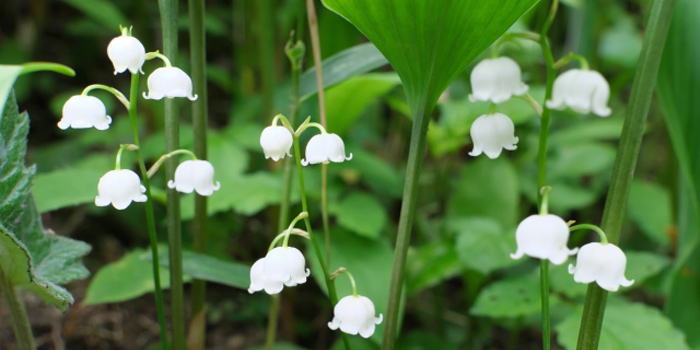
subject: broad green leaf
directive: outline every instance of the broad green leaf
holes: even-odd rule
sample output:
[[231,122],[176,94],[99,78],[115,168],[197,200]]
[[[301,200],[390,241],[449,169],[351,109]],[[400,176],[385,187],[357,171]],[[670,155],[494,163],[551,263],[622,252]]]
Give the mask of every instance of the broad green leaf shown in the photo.
[[116,3],[105,0],[92,0],[88,1],[76,0],[60,0],[82,12],[88,17],[92,19],[97,23],[104,25],[106,28],[114,31],[117,37],[119,33],[119,26],[129,27],[132,24],[122,13],[116,5]]
[[13,85],[18,76],[21,74],[23,67],[20,65],[0,65],[0,111],[5,111],[5,104],[10,94]]
[[352,149],[353,157],[352,161],[335,164],[328,171],[337,170],[341,172],[357,172],[360,176],[360,180],[365,183],[375,191],[389,195],[395,198],[401,196],[402,192],[403,180],[394,166],[387,161],[378,157],[376,154],[360,149]]
[[[373,301],[377,314],[386,312],[388,301],[387,292],[392,273],[393,251],[385,240],[372,240],[358,236],[343,230],[331,230],[331,263],[329,267],[331,273],[339,267],[346,267],[352,274],[356,281],[359,294],[368,297]],[[320,288],[326,291],[323,275],[317,258],[310,248],[306,250],[307,262],[311,267],[311,272]],[[350,282],[346,276],[340,275],[335,282],[339,299],[352,293]],[[372,339],[381,339],[384,329],[384,324],[379,324]],[[319,230],[316,234],[319,244],[323,245],[322,234]]]
[[503,0],[495,7],[493,3],[476,0],[448,1],[420,0],[323,0],[324,5],[339,14],[354,25],[378,48],[391,64],[403,82],[411,108],[415,112],[431,111],[440,95],[456,76],[463,72],[467,65],[511,26],[523,14],[535,4],[537,0]]
[[409,256],[407,260],[407,271],[406,284],[408,293],[412,294],[422,289],[431,287],[457,275],[464,269],[456,251],[455,251],[453,242],[445,240],[422,245],[414,249],[409,250]]
[[601,143],[586,143],[558,147],[552,155],[549,168],[549,174],[552,178],[561,177],[577,177],[598,174],[612,168],[616,154],[616,150],[613,146]]
[[591,120],[587,117],[586,120],[561,130],[553,131],[549,137],[549,141],[552,147],[559,147],[562,145],[570,145],[576,143],[587,142],[599,140],[615,140],[620,138],[624,122],[624,118],[617,118],[613,116],[608,118],[598,118]]
[[[378,49],[372,43],[365,43],[350,48],[332,56],[322,62],[323,80],[324,89],[344,81],[353,76],[369,72],[388,63],[386,59]],[[300,94],[302,101],[317,93],[316,73],[315,68],[312,68],[302,74],[300,81]]]
[[374,196],[359,192],[354,192],[338,202],[332,204],[329,209],[336,217],[339,225],[362,236],[373,239],[379,237],[381,231],[386,225],[388,220],[386,212],[381,203]]
[[36,200],[38,209],[41,213],[75,205],[93,202],[97,193],[97,187],[99,179],[110,169],[99,170],[95,169],[67,168],[37,175],[32,190]]
[[[232,287],[246,290],[250,285],[250,266],[244,265],[233,261],[220,259],[209,255],[184,250],[182,253],[182,259],[183,273],[188,276],[193,278],[226,285]],[[159,251],[160,266],[164,268],[169,268],[169,259],[168,248]],[[150,253],[147,253],[147,258],[151,259]]]
[[[600,336],[599,350],[657,350],[661,349],[686,350],[690,349],[685,342],[683,333],[673,327],[672,323],[658,309],[639,303],[633,303],[611,298],[606,308]],[[556,326],[558,342],[567,350],[575,350],[582,313],[582,308],[578,308]]]
[[485,157],[479,157],[478,159],[463,166],[461,174],[450,198],[447,209],[448,217],[460,217],[475,216],[488,217],[494,219],[503,227],[516,227],[518,220],[518,201],[519,197],[518,186],[518,178],[515,170],[509,162],[502,158],[492,160]]
[[668,247],[669,243],[669,235],[673,225],[671,199],[670,194],[668,190],[654,183],[641,180],[633,180],[631,185],[627,209],[631,220],[640,227],[642,232],[655,242],[663,247]]
[[[152,265],[149,261],[143,259],[143,255],[146,253],[146,249],[136,249],[122,256],[119,260],[103,266],[95,275],[92,279],[89,286],[83,303],[87,305],[122,302],[136,298],[147,293],[153,292],[155,288]],[[163,289],[167,289],[170,285],[169,270],[165,268],[160,268],[160,275],[161,285]]]
[[615,24],[605,30],[601,37],[598,49],[601,58],[612,63],[614,63],[629,69],[633,69],[637,62],[642,45],[642,36],[639,29],[635,26],[635,19],[620,10],[620,14],[616,16]]
[[351,78],[338,85],[331,88],[326,92],[326,108],[328,119],[328,130],[333,133],[342,134],[353,124],[368,107],[371,104],[377,101],[379,97],[387,93],[401,82],[394,73],[374,73]]
[[[65,309],[68,305],[73,303],[73,296],[59,285],[78,279],[87,277],[89,273],[80,260],[92,249],[88,244],[48,232],[44,229],[33,198],[30,192],[31,183],[35,173],[35,167],[26,168],[24,164],[29,126],[29,119],[26,113],[20,114],[13,95],[11,96],[0,118],[0,157],[3,161],[0,167],[0,195],[0,222],[2,226],[0,244],[0,255],[8,254],[12,259],[0,259],[3,270],[10,271],[11,283],[16,286],[22,286],[36,293],[48,303]],[[18,273],[21,266],[24,273]]]
[[451,221],[450,225],[457,233],[457,237],[455,249],[459,258],[464,265],[466,267],[486,275],[495,270],[515,264],[518,262],[510,258],[510,254],[516,251],[515,237],[515,233],[513,229],[505,230],[496,220],[489,218],[474,217]]
[[[539,272],[536,270],[530,273],[512,276],[507,278],[493,283],[485,287],[479,294],[475,302],[469,313],[476,316],[486,316],[494,318],[510,318],[526,316],[538,313],[540,309]],[[550,299],[551,306],[554,308],[558,300],[553,295]]]

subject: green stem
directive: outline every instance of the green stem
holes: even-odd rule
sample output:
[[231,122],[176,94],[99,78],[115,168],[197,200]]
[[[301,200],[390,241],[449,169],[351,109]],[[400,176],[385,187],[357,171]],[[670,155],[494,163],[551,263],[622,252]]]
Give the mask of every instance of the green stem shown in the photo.
[[[185,350],[185,338],[182,263],[182,245],[179,195],[175,189],[167,189],[167,204],[166,202],[170,269],[171,291],[171,323],[173,340],[172,344],[174,350]],[[173,62],[177,60],[178,50],[178,33],[177,29],[178,7],[178,0],[158,0],[161,17],[161,22],[163,45],[163,54]],[[166,153],[179,149],[179,121],[174,99],[165,99],[164,104],[165,146]],[[165,162],[166,178],[172,179],[178,163],[178,157],[172,157]]]
[[20,74],[27,74],[40,71],[51,71],[69,76],[75,76],[75,71],[71,68],[67,66],[61,64],[49,62],[30,62],[22,64],[23,67]]
[[19,350],[35,350],[36,346],[33,337],[31,325],[28,318],[24,304],[17,294],[15,288],[9,278],[9,276],[6,276],[2,268],[0,266],[0,293],[2,293],[4,301],[8,307],[10,315],[10,320],[12,324]]
[[579,230],[592,230],[598,233],[600,240],[602,244],[607,244],[608,242],[607,236],[603,230],[599,227],[591,224],[581,224],[570,227],[569,231],[572,232]]
[[410,244],[411,232],[416,209],[419,179],[422,167],[422,161],[426,143],[426,136],[432,108],[426,108],[425,103],[411,110],[414,117],[408,157],[404,190],[396,242],[388,302],[386,322],[382,345],[382,350],[393,350],[398,332],[399,309],[404,281],[404,271],[407,252]]
[[[327,266],[319,245],[313,233],[310,219],[307,215],[304,220],[309,237],[312,243],[313,248],[321,267],[331,303],[331,307],[334,307],[338,300],[334,283],[331,281],[328,266]],[[308,209],[303,172],[303,167],[301,163],[301,154],[298,136],[294,135],[294,153],[299,180],[302,206],[302,210],[308,213]],[[351,350],[347,333],[341,332],[341,336],[343,340],[346,350]]]
[[[194,137],[194,153],[200,159],[207,159],[207,133],[208,125],[206,63],[206,39],[204,25],[205,11],[204,0],[189,0],[191,72],[194,91],[198,92],[199,98],[192,103],[192,117]],[[198,253],[206,253],[207,239],[207,196],[195,194],[195,216],[193,222],[193,250]],[[191,292],[192,304],[192,314],[196,315],[204,309],[206,298],[206,281],[195,278],[192,282]],[[195,348],[205,349],[206,322],[201,322],[201,328],[195,331],[201,334],[200,341]]]
[[132,130],[134,143],[137,147],[136,152],[143,184],[146,189],[147,200],[145,203],[145,208],[152,258],[152,271],[154,280],[156,305],[160,330],[161,343],[164,349],[168,349],[167,327],[164,310],[163,295],[161,284],[159,260],[158,244],[150,182],[142,153],[140,147],[140,143],[138,131],[137,103],[139,83],[139,74],[132,74],[131,76],[129,116]]
[[275,82],[274,75],[274,52],[275,42],[273,32],[274,28],[272,7],[271,0],[255,0],[258,14],[258,27],[259,39],[258,37],[260,69],[262,77],[262,91],[263,101],[262,112],[263,118],[267,119],[273,113],[274,107],[274,86]]
[[[625,215],[631,181],[633,177],[638,157],[647,117],[656,83],[656,79],[669,26],[672,16],[672,12],[675,0],[654,0],[645,31],[643,43],[626,113],[625,121],[619,144],[603,215],[601,228],[607,235],[610,242],[614,244],[618,242]],[[598,348],[599,339],[607,296],[607,292],[592,283],[588,288],[583,313],[577,346],[577,350],[593,350]]]
[[[543,103],[539,140],[538,155],[538,185],[537,190],[538,206],[540,214],[544,215],[548,212],[547,197],[545,193],[547,187],[546,170],[548,132],[550,127],[551,119],[551,110]],[[548,31],[556,15],[558,7],[558,0],[552,0],[548,15],[542,27],[540,35],[540,44],[546,64],[546,82],[545,101],[551,99],[554,81],[556,72],[554,68],[554,58],[547,37]],[[540,274],[541,296],[542,334],[543,350],[550,350],[550,343],[549,294],[548,268],[549,261],[544,258],[541,262]]]
[[279,311],[280,308],[281,294],[276,294],[271,296],[266,335],[265,348],[267,350],[273,350],[276,337],[276,333],[278,325]]
[[124,105],[127,110],[130,108],[130,103],[123,94],[118,90],[112,87],[106,85],[100,84],[93,84],[88,86],[82,91],[81,95],[87,96],[91,90],[100,89],[108,92],[112,94]]

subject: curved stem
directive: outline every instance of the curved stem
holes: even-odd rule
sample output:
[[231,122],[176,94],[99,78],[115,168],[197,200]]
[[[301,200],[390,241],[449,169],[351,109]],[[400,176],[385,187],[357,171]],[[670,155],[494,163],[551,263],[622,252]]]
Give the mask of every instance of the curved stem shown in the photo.
[[130,107],[130,101],[126,99],[126,97],[118,90],[112,87],[106,85],[100,84],[93,84],[88,86],[82,91],[81,95],[88,96],[89,92],[96,89],[100,89],[108,92],[112,94],[124,105],[128,111]]
[[578,230],[592,230],[598,233],[600,240],[602,244],[608,244],[608,241],[607,236],[603,230],[599,227],[595,225],[589,224],[581,224],[570,227],[569,231],[572,232]]
[[283,247],[288,247],[289,238],[290,238],[292,231],[292,230],[298,221],[302,219],[308,218],[308,212],[304,211],[294,218],[287,229],[284,234]]
[[541,118],[543,113],[543,109],[541,105],[536,101],[532,95],[529,92],[524,95],[519,96],[515,96],[527,102],[539,117]]
[[580,69],[584,70],[588,70],[589,68],[589,64],[587,59],[581,55],[570,53],[570,54],[558,60],[553,66],[555,70],[558,70],[570,62],[575,59],[575,60],[579,61]]
[[155,52],[148,52],[145,57],[147,61],[148,60],[157,59],[155,58],[161,59],[164,63],[166,67],[172,67],[172,63],[166,55],[162,54],[158,51],[153,51]]
[[165,319],[163,297],[160,274],[158,244],[151,191],[150,182],[143,157],[140,147],[140,142],[138,134],[137,99],[138,95],[139,78],[139,74],[131,74],[130,100],[135,102],[130,105],[129,111],[129,115],[133,136],[134,143],[137,147],[136,151],[143,184],[146,189],[147,200],[145,203],[145,208],[152,258],[152,266],[155,290],[156,305],[160,330],[161,343],[164,349],[168,349],[167,327]]
[[75,76],[75,71],[71,68],[65,65],[49,62],[31,62],[22,64],[23,67],[19,74],[27,74],[40,71],[51,71],[69,76]]
[[[671,20],[675,0],[655,0],[652,6],[645,31],[642,48],[631,91],[623,129],[619,143],[618,149],[602,219],[601,228],[607,235],[610,242],[614,244],[618,242],[622,226],[630,189],[631,180],[634,175],[647,117],[656,83],[656,79],[666,38]],[[598,348],[599,339],[607,296],[607,292],[600,288],[595,283],[588,286],[577,346],[577,350],[593,350]]]
[[396,242],[388,302],[386,322],[382,345],[382,350],[393,350],[398,332],[399,314],[399,309],[404,281],[404,272],[407,253],[410,244],[411,232],[415,214],[418,191],[418,185],[426,143],[426,136],[432,108],[422,104],[411,109],[414,117],[408,157],[404,190]]
[[180,149],[173,151],[163,155],[154,163],[148,171],[148,177],[151,178],[165,161],[173,156],[183,154],[187,155],[194,160],[198,160],[197,156],[191,151],[184,149]]
[[[314,251],[321,267],[331,303],[331,308],[338,302],[337,294],[334,283],[330,279],[329,271],[319,245],[313,233],[311,223],[308,215],[304,220]],[[298,173],[301,197],[302,207],[303,211],[308,213],[308,209],[303,172],[303,167],[301,163],[301,154],[298,136],[294,135],[294,148],[296,165]],[[350,345],[346,333],[342,332],[341,334],[346,350],[351,350]]]
[[1,266],[0,269],[0,292],[9,310],[10,318],[14,331],[18,347],[19,350],[35,350],[36,346],[33,337],[31,325],[28,318],[24,304],[18,295],[8,276],[6,276]]

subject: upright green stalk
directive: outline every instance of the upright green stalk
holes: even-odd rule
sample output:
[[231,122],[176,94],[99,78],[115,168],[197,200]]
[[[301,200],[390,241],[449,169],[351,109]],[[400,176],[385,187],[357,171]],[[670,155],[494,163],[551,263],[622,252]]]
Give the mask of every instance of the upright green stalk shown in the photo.
[[254,3],[256,4],[258,13],[259,55],[260,68],[262,77],[262,116],[266,120],[274,113],[274,57],[273,52],[275,45],[273,31],[274,27],[273,20],[273,13],[271,0],[255,0]]
[[[192,114],[194,137],[194,152],[198,159],[207,159],[207,133],[208,125],[206,63],[206,39],[204,26],[205,10],[204,0],[189,0],[191,71],[194,91],[198,93],[198,99],[192,102]],[[207,197],[195,193],[195,203],[194,234],[193,251],[200,253],[205,253],[207,244]],[[192,283],[192,316],[207,312],[204,308],[206,299],[206,284],[204,280],[194,279]],[[200,322],[200,329],[190,330],[202,335],[198,338],[202,341],[195,347],[200,350],[205,348],[206,322]]]
[[5,274],[2,268],[0,266],[0,292],[3,296],[5,303],[8,307],[12,324],[17,342],[18,348],[20,350],[35,350],[36,348],[32,332],[31,325],[28,318],[24,304],[17,294],[15,288],[9,279]]
[[[312,230],[312,226],[308,215],[304,220],[309,237],[312,243],[313,248],[322,270],[329,295],[332,308],[338,301],[337,294],[334,283],[330,280],[330,273],[324,259],[319,245]],[[298,136],[294,134],[294,155],[298,172],[302,206],[302,210],[308,213],[308,209],[303,172],[303,167],[301,163],[301,154]],[[347,333],[341,332],[341,336],[343,340],[346,350],[351,350]]]
[[404,271],[407,252],[410,244],[411,232],[415,214],[419,179],[422,167],[423,154],[425,150],[427,130],[431,115],[432,107],[427,109],[425,103],[411,109],[414,117],[408,157],[404,190],[396,242],[394,261],[392,270],[385,328],[382,345],[382,350],[393,350],[397,336],[399,317],[399,309],[401,298],[401,293],[404,282]]
[[[640,148],[645,124],[656,83],[656,79],[662,54],[670,23],[675,0],[654,0],[645,31],[644,39],[628,105],[623,129],[614,166],[602,220],[601,228],[607,235],[609,241],[615,245],[618,241],[625,214],[631,182],[633,177]],[[590,284],[587,292],[577,346],[577,350],[596,350],[598,346],[607,297],[607,293],[595,284]]]
[[[185,350],[185,343],[184,310],[182,270],[182,247],[179,193],[174,189],[167,189],[167,219],[170,260],[171,300],[171,310],[173,345],[173,350]],[[178,13],[178,0],[159,0],[159,7],[161,15],[161,21],[163,44],[163,54],[169,58],[174,64],[177,59],[178,47],[177,17]],[[175,100],[166,98],[164,102],[164,114],[166,153],[179,149],[179,121],[178,114],[175,109]],[[172,157],[165,162],[165,172],[166,178],[172,179],[179,161],[179,157]]]
[[137,103],[139,88],[139,74],[131,74],[131,81],[129,99],[129,115],[133,137],[133,142],[137,147],[136,152],[142,181],[146,190],[147,201],[145,203],[145,207],[152,257],[152,266],[155,290],[156,305],[160,330],[161,343],[164,349],[168,349],[167,325],[165,320],[163,294],[161,284],[159,259],[158,244],[151,191],[150,181],[145,163],[140,147],[140,142],[138,132]]

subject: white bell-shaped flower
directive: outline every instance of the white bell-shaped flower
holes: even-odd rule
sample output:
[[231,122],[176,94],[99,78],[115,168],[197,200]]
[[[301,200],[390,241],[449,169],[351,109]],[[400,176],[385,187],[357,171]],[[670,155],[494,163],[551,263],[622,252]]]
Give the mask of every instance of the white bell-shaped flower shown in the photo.
[[527,93],[529,87],[521,81],[521,69],[515,61],[507,57],[497,57],[483,60],[476,65],[472,71],[470,77],[472,92],[469,96],[470,102],[483,101],[490,101],[497,104],[504,102],[514,96],[518,96]]
[[125,35],[121,35],[111,40],[107,48],[107,54],[114,67],[114,74],[122,73],[128,69],[133,74],[137,74],[140,70],[146,59],[146,50],[140,41],[133,36]]
[[266,159],[272,158],[275,161],[285,157],[285,155],[291,156],[290,151],[293,144],[293,137],[290,131],[286,128],[282,126],[267,126],[262,132],[260,138],[260,144],[263,149]]
[[252,266],[250,273],[250,278],[251,282],[248,291],[251,294],[258,291],[265,290],[265,292],[271,295],[278,294],[283,290],[284,284],[283,282],[270,279],[264,267],[264,262],[265,258],[258,259]]
[[134,171],[125,169],[119,170],[111,170],[101,177],[98,184],[98,194],[95,199],[95,204],[102,207],[112,204],[115,209],[122,210],[128,207],[132,201],[137,202],[144,202],[148,199],[145,194],[146,188],[141,185],[139,176]]
[[625,254],[620,248],[613,244],[604,244],[593,242],[585,245],[581,248],[577,256],[576,266],[570,264],[568,269],[570,274],[572,274],[575,281],[579,283],[589,283],[595,281],[602,288],[609,291],[614,292],[618,290],[620,285],[627,287],[631,286],[635,280],[627,280],[624,276],[627,260]]
[[174,176],[174,180],[170,180],[167,185],[170,189],[175,188],[178,192],[187,193],[191,193],[196,190],[199,195],[206,196],[210,196],[215,191],[220,190],[220,182],[214,182],[214,168],[210,162],[203,160],[188,160],[181,163],[176,169]]
[[497,158],[501,153],[503,149],[510,150],[516,150],[519,138],[514,136],[514,125],[511,119],[507,116],[501,113],[495,113],[493,114],[486,114],[479,117],[474,121],[470,129],[470,133],[474,146],[473,150],[468,154],[472,156],[479,156],[482,152],[492,159]]
[[353,335],[359,334],[365,338],[369,338],[375,332],[375,326],[380,324],[383,320],[383,316],[375,317],[375,310],[374,305],[369,298],[362,296],[355,296],[351,295],[342,298],[334,308],[334,316],[331,322],[328,323],[329,328],[333,330],[339,329],[343,332]]
[[586,114],[592,112],[601,117],[606,117],[611,114],[611,110],[607,105],[610,94],[610,88],[608,82],[599,72],[591,70],[571,69],[558,76],[554,82],[552,96],[551,100],[545,101],[548,108],[561,110],[568,107],[579,113]]
[[147,83],[149,92],[143,94],[144,98],[149,99],[154,99],[159,100],[165,98],[186,97],[192,101],[197,100],[197,95],[193,95],[193,86],[190,77],[183,71],[179,68],[175,67],[161,67],[152,72],[148,78]]
[[310,270],[305,267],[305,259],[302,253],[297,249],[293,247],[277,247],[268,252],[263,263],[265,272],[271,281],[280,282],[289,287],[295,286],[306,282],[307,278],[310,274]]
[[512,259],[518,259],[525,255],[536,258],[543,259],[547,259],[555,265],[559,265],[565,262],[569,255],[575,255],[578,249],[568,249],[567,244],[570,232],[567,224],[561,217],[551,214],[545,215],[532,215],[523,220],[518,226],[516,230],[516,235],[517,249],[515,253],[510,255]]
[[105,106],[101,100],[93,96],[83,95],[75,95],[66,101],[62,109],[62,118],[58,123],[58,127],[63,130],[70,128],[79,129],[91,128],[93,127],[98,130],[104,130],[108,129],[112,121],[111,117],[107,115]]
[[332,162],[338,163],[352,159],[352,153],[346,157],[344,143],[340,137],[336,134],[317,134],[312,137],[307,144],[305,152],[306,158],[301,161],[304,166],[311,164],[325,163]]

